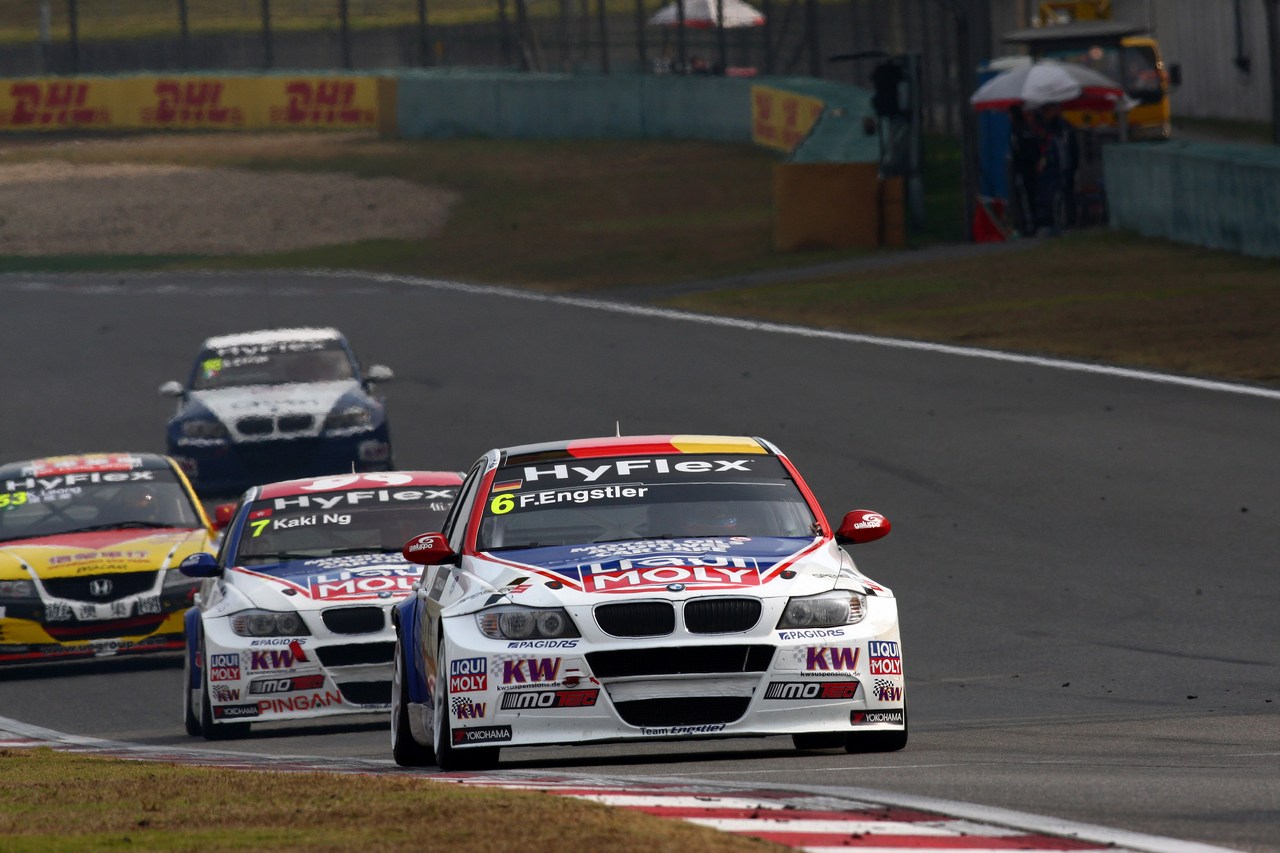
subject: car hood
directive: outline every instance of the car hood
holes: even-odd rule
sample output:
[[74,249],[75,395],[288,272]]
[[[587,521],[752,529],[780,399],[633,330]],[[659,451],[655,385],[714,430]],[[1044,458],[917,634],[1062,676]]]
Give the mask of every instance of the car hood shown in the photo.
[[210,536],[204,529],[132,529],[125,529],[65,534],[0,543],[0,580],[18,580],[66,578],[106,573],[137,572],[173,568],[185,557],[197,551],[210,550]]
[[405,560],[399,553],[374,553],[289,561],[276,564],[234,567],[226,573],[226,580],[256,605],[269,609],[315,610],[340,604],[362,603],[387,604],[408,594],[421,573],[422,568]]
[[286,413],[305,413],[324,418],[345,395],[364,395],[359,383],[353,380],[331,382],[249,386],[196,391],[190,392],[189,401],[206,409],[224,422],[251,415],[270,415]]
[[531,606],[573,606],[623,600],[637,597],[679,599],[708,595],[745,595],[772,597],[814,594],[841,587],[875,595],[888,595],[888,591],[860,574],[847,554],[829,538],[724,537],[675,540],[644,540],[614,543],[500,551],[467,558],[457,583],[475,588],[461,589],[456,609],[460,613],[499,603],[516,603]]

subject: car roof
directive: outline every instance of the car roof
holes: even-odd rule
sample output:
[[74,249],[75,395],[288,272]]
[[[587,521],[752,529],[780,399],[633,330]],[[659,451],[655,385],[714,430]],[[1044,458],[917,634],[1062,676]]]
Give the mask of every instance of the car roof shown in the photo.
[[726,453],[779,455],[777,448],[760,438],[744,436],[698,435],[683,434],[675,435],[618,436],[578,439],[516,446],[498,450],[501,457],[499,465],[527,464],[552,460],[616,456]]
[[206,339],[203,346],[210,349],[219,349],[235,346],[257,345],[271,343],[322,340],[343,340],[343,336],[337,329],[329,327],[298,327],[261,330],[217,336]]
[[461,472],[447,471],[389,471],[370,474],[342,474],[282,481],[261,485],[254,499],[269,499],[309,494],[342,492],[357,490],[367,490],[390,487],[415,487],[460,485],[463,479]]
[[166,456],[153,453],[97,452],[44,457],[0,465],[0,478],[25,477],[32,476],[37,477],[76,473],[132,471],[133,470],[171,470],[171,463]]

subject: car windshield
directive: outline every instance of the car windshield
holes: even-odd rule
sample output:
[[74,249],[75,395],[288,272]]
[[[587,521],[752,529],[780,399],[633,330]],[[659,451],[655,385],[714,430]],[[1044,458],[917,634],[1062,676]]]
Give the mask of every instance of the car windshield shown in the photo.
[[569,462],[511,466],[498,470],[485,502],[477,546],[479,550],[512,549],[633,540],[720,537],[811,537],[816,531],[816,520],[796,484],[776,457],[761,455],[690,455],[677,456],[594,458]]
[[99,471],[84,473],[61,473],[47,477],[26,477],[0,481],[0,541],[90,531],[130,528],[198,528],[203,525],[186,489],[168,469],[122,471]]
[[259,565],[284,561],[400,552],[407,541],[421,532],[439,530],[457,491],[457,486],[387,487],[374,492],[364,491],[337,492],[259,500],[251,506],[236,547],[234,562],[239,565]]
[[191,387],[194,391],[249,385],[263,385],[350,380],[356,376],[355,368],[347,352],[336,340],[284,342],[247,346],[240,345],[204,350],[198,357]]

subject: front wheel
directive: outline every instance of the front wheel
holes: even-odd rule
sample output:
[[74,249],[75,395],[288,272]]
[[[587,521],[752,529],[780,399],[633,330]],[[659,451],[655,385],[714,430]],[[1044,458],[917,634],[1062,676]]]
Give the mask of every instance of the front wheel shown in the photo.
[[436,687],[433,710],[433,733],[436,763],[444,771],[465,770],[484,770],[496,768],[499,758],[499,747],[480,747],[456,750],[452,746],[449,722],[449,711],[450,701],[448,689],[449,685],[446,641],[442,635],[437,647],[436,664]]
[[409,693],[407,683],[407,668],[404,662],[404,651],[397,631],[392,685],[391,710],[391,738],[393,757],[397,765],[408,767],[428,766],[435,763],[435,754],[431,747],[420,744],[413,736],[408,714]]

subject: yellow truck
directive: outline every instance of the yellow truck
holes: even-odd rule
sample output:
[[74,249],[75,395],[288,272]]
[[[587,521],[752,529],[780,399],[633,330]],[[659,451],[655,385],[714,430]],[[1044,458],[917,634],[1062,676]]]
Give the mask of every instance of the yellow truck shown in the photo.
[[[1052,58],[1088,66],[1112,78],[1122,85],[1133,103],[1128,115],[1127,134],[1130,139],[1168,138],[1171,128],[1170,91],[1180,83],[1180,67],[1165,65],[1157,40],[1144,27],[1111,19],[1111,0],[1047,0],[1041,2],[1033,26],[1003,34],[1004,43],[1023,46],[1032,58]],[[1105,128],[1116,126],[1114,114],[1085,111],[1069,111],[1063,114],[1073,125],[1083,128]]]

